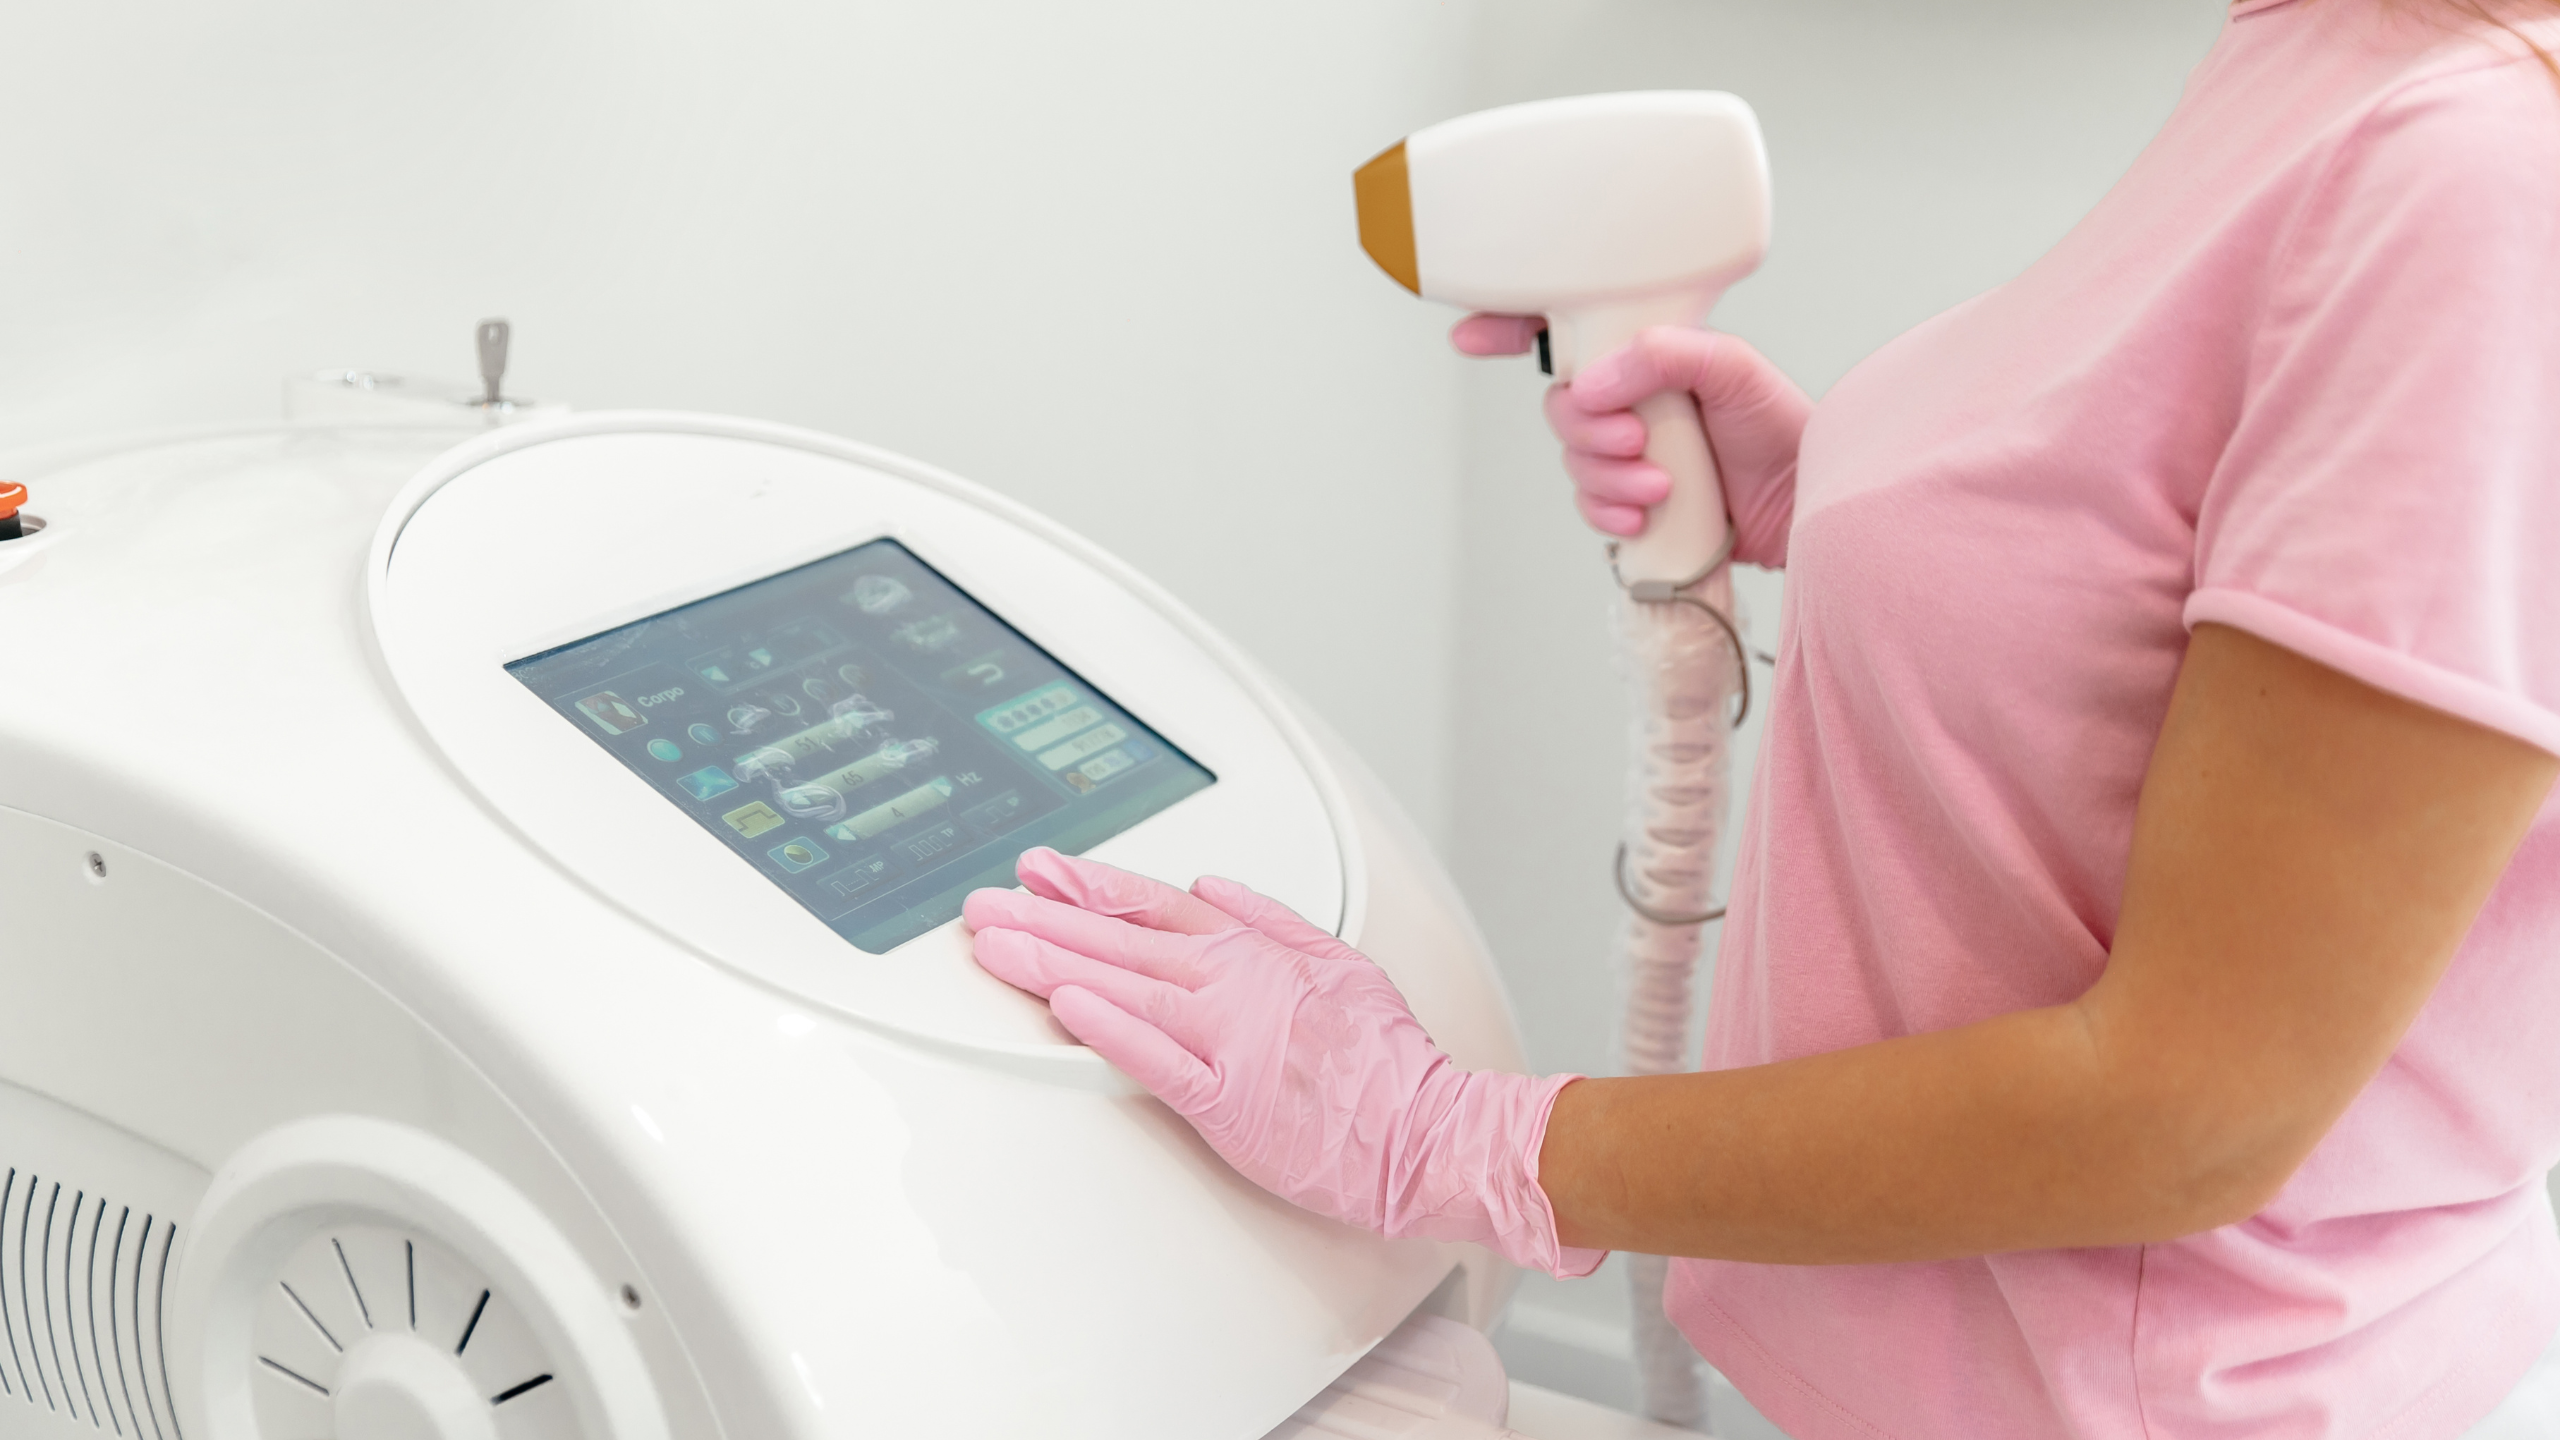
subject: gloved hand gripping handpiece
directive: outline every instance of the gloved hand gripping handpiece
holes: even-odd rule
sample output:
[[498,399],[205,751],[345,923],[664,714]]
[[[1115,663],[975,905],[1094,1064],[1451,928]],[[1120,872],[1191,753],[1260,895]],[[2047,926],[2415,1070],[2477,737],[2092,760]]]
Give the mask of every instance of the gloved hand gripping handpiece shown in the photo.
[[[1421,296],[1478,311],[1544,316],[1541,355],[1563,380],[1652,325],[1699,325],[1727,287],[1756,267],[1767,247],[1770,213],[1767,161],[1754,115],[1738,97],[1710,92],[1637,92],[1531,102],[1467,115],[1415,133],[1356,172],[1361,244],[1394,279]],[[1622,615],[1623,655],[1638,695],[1626,840],[1617,854],[1615,880],[1628,908],[1629,1000],[1623,1046],[1632,1074],[1682,1070],[1703,924],[1723,914],[1709,903],[1709,884],[1726,800],[1730,702],[1749,707],[1748,672],[1726,564],[1732,537],[1713,455],[1692,398],[1674,391],[1636,407],[1648,430],[1645,458],[1670,475],[1672,487],[1639,534],[1612,547],[1614,570],[1630,601]],[[1644,1409],[1656,1420],[1704,1429],[1705,1397],[1694,1354],[1661,1312],[1665,1260],[1634,1256],[1630,1278]]]
[[[1670,91],[1610,94],[1531,102],[1470,114],[1417,132],[1360,167],[1354,178],[1362,246],[1392,278],[1420,296],[1478,311],[1545,316],[1551,366],[1562,380],[1652,325],[1699,325],[1728,287],[1757,267],[1767,247],[1770,217],[1767,163],[1756,119],[1743,101],[1723,93]],[[1622,582],[1687,586],[1716,568],[1729,542],[1714,460],[1694,406],[1685,396],[1667,393],[1638,407],[1649,431],[1646,458],[1670,474],[1674,486],[1641,535],[1619,542],[1615,558]]]

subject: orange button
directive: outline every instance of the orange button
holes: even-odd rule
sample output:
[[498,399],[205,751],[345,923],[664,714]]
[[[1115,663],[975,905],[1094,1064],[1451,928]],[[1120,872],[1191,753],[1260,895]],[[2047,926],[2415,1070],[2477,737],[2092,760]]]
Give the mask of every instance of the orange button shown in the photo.
[[27,490],[23,484],[12,482],[0,482],[0,519],[5,519],[15,515],[27,499]]

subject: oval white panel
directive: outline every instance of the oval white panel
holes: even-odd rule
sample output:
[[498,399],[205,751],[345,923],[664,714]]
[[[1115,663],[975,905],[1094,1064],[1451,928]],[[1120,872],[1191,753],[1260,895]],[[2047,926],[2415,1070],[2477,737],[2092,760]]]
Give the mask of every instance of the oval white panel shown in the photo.
[[1244,663],[1195,620],[1088,546],[997,497],[918,465],[784,428],[685,417],[590,417],[474,442],[423,475],[386,519],[369,578],[373,625],[388,669],[426,732],[492,808],[567,871],[623,907],[716,961],[874,1026],[1043,1068],[1102,1069],[1051,1022],[1044,1006],[978,970],[956,920],[876,956],[855,948],[511,676],[507,664],[886,537],[895,540],[1214,774],[1217,782],[1092,848],[1094,857],[1185,885],[1204,872],[1236,877],[1338,930],[1344,895],[1341,854],[1317,760]]

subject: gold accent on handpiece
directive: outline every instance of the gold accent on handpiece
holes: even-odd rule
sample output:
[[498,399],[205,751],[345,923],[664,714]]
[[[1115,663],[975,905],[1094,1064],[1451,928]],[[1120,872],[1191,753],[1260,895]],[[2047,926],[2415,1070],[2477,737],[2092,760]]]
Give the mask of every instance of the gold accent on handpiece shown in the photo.
[[1402,140],[1357,169],[1353,177],[1361,246],[1386,273],[1411,292],[1420,293],[1416,245],[1405,145]]

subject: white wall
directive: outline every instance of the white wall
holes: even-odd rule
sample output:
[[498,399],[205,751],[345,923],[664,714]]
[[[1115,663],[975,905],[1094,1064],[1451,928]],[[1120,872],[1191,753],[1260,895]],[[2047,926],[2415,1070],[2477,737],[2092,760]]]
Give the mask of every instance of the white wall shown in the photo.
[[0,446],[132,425],[274,417],[280,376],[330,365],[469,376],[471,325],[499,313],[517,324],[517,389],[582,405],[705,408],[798,422],[902,449],[1017,495],[1119,551],[1207,613],[1331,717],[1436,833],[1446,822],[1443,752],[1453,620],[1459,372],[1440,353],[1438,320],[1374,272],[1354,244],[1348,171],[1399,133],[1462,107],[1473,4],[1322,0],[1267,7],[973,0],[917,5],[786,0],[450,0],[430,5],[304,0],[69,5],[0,0]]
[[[431,7],[296,0],[67,6],[0,0],[0,446],[120,426],[272,416],[279,376],[331,364],[467,375],[471,323],[502,312],[518,323],[517,389],[589,406],[656,405],[738,411],[857,435],[960,470],[1060,516],[1155,574],[1255,651],[1362,749],[1448,851],[1502,953],[1542,1066],[1606,1068],[1613,1000],[1599,974],[1615,918],[1605,873],[1619,794],[1620,710],[1600,617],[1610,593],[1593,544],[1566,511],[1528,365],[1460,362],[1439,341],[1448,316],[1387,284],[1354,248],[1346,172],[1393,136],[1469,107],[1542,95],[1662,84],[1734,88],[1762,112],[1779,183],[1776,252],[1719,314],[1818,391],[1878,341],[2023,266],[2097,196],[2157,122],[2219,19],[2216,0],[1316,0],[1285,6],[818,3],[814,0],[451,0]],[[1774,584],[1752,585],[1762,633],[1774,627]]]

